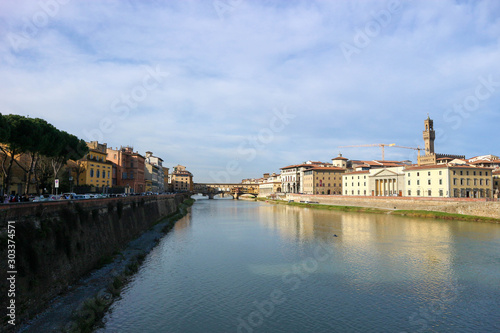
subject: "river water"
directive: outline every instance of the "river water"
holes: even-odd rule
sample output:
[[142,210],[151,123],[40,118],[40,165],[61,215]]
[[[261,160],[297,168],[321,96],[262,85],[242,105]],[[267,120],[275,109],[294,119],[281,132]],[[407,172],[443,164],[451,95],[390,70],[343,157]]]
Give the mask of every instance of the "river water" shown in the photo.
[[500,332],[500,225],[493,224],[410,218],[387,215],[335,212],[239,200],[200,200],[193,205],[191,214],[176,223],[174,228],[147,257],[140,269],[104,318],[104,327],[97,332],[357,332]]

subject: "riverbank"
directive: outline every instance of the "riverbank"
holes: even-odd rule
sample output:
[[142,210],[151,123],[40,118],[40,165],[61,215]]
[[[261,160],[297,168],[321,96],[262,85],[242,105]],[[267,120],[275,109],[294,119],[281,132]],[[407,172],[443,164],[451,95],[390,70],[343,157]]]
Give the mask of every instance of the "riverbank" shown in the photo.
[[269,203],[317,209],[329,210],[347,212],[356,212],[378,214],[388,214],[412,217],[440,219],[476,222],[500,223],[500,218],[496,218],[461,214],[423,210],[408,210],[388,209],[365,206],[363,206],[329,205],[331,204],[317,203],[292,202],[285,200],[272,200],[264,198],[257,198],[258,201],[265,201]]
[[131,242],[121,251],[108,258],[101,268],[96,269],[73,285],[63,294],[53,299],[47,309],[20,327],[17,332],[91,332],[100,322],[108,308],[119,295],[121,290],[137,270],[147,254],[153,249],[161,238],[172,229],[177,221],[188,213],[190,206],[194,203],[195,199],[186,199],[179,206],[177,211],[156,223],[153,227]]

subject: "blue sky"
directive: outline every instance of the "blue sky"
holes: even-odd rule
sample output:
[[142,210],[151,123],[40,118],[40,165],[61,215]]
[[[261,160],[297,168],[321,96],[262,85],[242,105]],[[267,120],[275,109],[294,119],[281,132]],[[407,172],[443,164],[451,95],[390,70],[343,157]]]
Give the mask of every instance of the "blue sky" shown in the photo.
[[[429,112],[437,131],[436,152],[467,155],[500,154],[498,139],[500,119],[500,1],[250,1],[246,0],[206,1],[141,1],[23,0],[0,3],[0,112],[42,117],[57,127],[88,141],[97,139],[111,147],[130,145],[143,154],[149,150],[164,159],[166,166],[184,165],[194,173],[196,182],[229,181],[239,182],[242,178],[259,177],[265,172],[278,172],[280,167],[309,160],[328,161],[340,152],[350,159],[380,159],[380,148],[336,148],[340,145],[391,143],[406,146],[422,146],[423,121]],[[386,159],[417,159],[413,150],[386,148]]]

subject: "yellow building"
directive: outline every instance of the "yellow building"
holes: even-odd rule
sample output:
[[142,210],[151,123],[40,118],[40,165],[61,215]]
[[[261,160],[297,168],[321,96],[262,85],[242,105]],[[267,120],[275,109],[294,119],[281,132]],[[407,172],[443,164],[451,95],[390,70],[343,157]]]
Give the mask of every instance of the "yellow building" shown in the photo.
[[274,173],[270,176],[267,172],[262,179],[262,182],[259,183],[259,191],[258,195],[261,196],[265,197],[275,195],[278,193],[281,193],[281,175],[279,174]]
[[303,182],[303,194],[341,195],[342,193],[342,175],[346,170],[342,168],[336,167],[313,167],[315,168],[308,169],[304,171]]
[[405,195],[411,197],[450,197],[491,198],[493,191],[493,177],[491,168],[475,167],[467,165],[455,165],[439,164],[434,165],[410,167],[405,169],[406,177],[406,186]]
[[174,192],[187,192],[193,190],[193,176],[190,172],[186,170],[186,167],[181,165],[177,165],[171,175],[171,182],[172,188]]
[[77,184],[80,185],[84,185],[93,186],[100,189],[104,192],[106,188],[112,187],[112,163],[107,160],[107,143],[99,144],[97,141],[87,142],[89,149],[88,154],[83,158],[75,162],[76,167],[72,168],[73,178],[78,179]]

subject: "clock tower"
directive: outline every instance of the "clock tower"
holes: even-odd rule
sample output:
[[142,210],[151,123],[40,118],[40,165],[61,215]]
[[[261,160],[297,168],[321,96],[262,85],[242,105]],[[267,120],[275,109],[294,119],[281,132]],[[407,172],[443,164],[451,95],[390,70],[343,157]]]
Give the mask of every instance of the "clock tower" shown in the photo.
[[428,118],[424,121],[425,129],[423,132],[423,137],[425,144],[425,155],[433,155],[434,153],[434,148],[435,132],[433,128],[433,119],[432,121],[428,115]]

